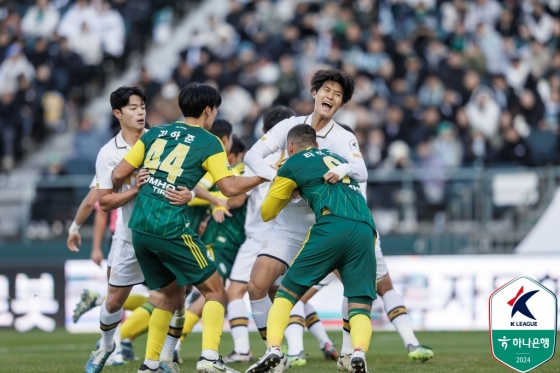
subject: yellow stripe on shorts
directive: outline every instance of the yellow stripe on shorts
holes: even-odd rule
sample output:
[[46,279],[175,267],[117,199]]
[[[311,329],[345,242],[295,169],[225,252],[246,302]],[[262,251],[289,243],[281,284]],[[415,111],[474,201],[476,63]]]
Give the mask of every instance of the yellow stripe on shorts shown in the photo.
[[190,250],[198,264],[200,268],[204,268],[207,264],[207,263],[195,244],[192,240],[192,237],[191,237],[187,235],[183,235],[182,237],[185,243]]
[[203,264],[203,267],[206,267],[208,264],[206,257],[201,251],[199,247],[195,243],[192,237],[193,236],[188,236],[188,238],[190,241],[193,247],[193,248],[199,257],[200,257]]
[[312,227],[310,227],[307,233],[306,239],[304,241],[302,245],[302,246],[293,260],[290,266],[292,266],[296,259],[297,259],[301,252],[304,248],[306,244],[309,239]]

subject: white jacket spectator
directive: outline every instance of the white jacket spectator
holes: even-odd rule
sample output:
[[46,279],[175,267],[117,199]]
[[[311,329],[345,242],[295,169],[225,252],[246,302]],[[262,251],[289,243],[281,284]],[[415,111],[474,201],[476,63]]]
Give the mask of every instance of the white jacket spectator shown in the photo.
[[109,2],[104,1],[101,9],[98,13],[98,32],[101,33],[103,48],[105,52],[114,57],[119,57],[123,55],[125,44],[125,35],[126,33],[124,21],[120,13],[112,8]]
[[501,6],[497,1],[493,0],[476,0],[470,7],[465,20],[465,26],[468,32],[474,32],[478,24],[484,24],[489,26],[493,28],[496,24],[501,16],[502,10]]
[[58,28],[58,34],[69,39],[75,35],[80,33],[82,29],[82,24],[87,23],[90,30],[98,30],[97,13],[89,4],[87,0],[78,0],[63,16]]
[[69,43],[70,49],[82,57],[84,64],[92,66],[96,66],[102,63],[103,59],[102,40],[100,34],[91,31],[87,23],[83,22],[81,31],[73,35],[69,39]]
[[527,80],[527,78],[530,72],[530,66],[524,61],[522,61],[518,58],[514,58],[512,62],[511,66],[506,69],[506,78],[508,85],[514,89],[518,95],[523,89]]
[[554,24],[554,20],[550,15],[546,13],[542,5],[537,2],[534,7],[532,12],[525,15],[524,19],[530,31],[532,37],[534,37],[540,44],[545,44],[549,41],[552,36]]
[[29,8],[22,20],[22,29],[25,36],[36,38],[39,37],[50,39],[58,24],[60,17],[59,11],[51,6],[48,0],[37,0],[36,5]]
[[18,76],[23,75],[28,81],[32,81],[35,76],[35,70],[32,64],[27,59],[23,53],[19,44],[13,44],[6,50],[6,58],[0,66],[0,93],[13,93],[18,90]]
[[485,137],[489,139],[493,137],[497,134],[499,126],[499,121],[501,112],[498,104],[492,96],[491,90],[486,87],[479,87],[472,95],[470,100],[465,109],[469,122],[470,127],[483,133]]

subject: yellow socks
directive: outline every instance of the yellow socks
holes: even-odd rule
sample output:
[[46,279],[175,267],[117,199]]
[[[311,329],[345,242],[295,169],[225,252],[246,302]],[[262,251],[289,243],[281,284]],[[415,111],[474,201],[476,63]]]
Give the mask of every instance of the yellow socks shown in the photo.
[[355,308],[349,311],[349,315],[350,333],[352,340],[354,349],[358,348],[367,353],[369,347],[372,333],[372,331],[370,311],[365,309]]
[[284,333],[289,323],[291,311],[297,301],[293,296],[282,290],[278,290],[268,316],[267,325],[267,345],[268,347],[281,345]]
[[141,306],[135,309],[129,317],[125,321],[122,325],[120,333],[123,340],[128,339],[133,340],[148,330],[151,315],[155,307],[152,303],[146,302]]
[[137,294],[130,294],[123,305],[123,310],[133,311],[147,302],[148,298],[144,296]]
[[207,301],[204,306],[202,314],[202,350],[209,350],[218,351],[222,333],[224,321],[225,309],[223,305],[216,301]]
[[200,317],[187,309],[186,311],[185,309],[185,317],[184,326],[182,332],[181,339],[180,337],[181,342],[184,341],[185,337],[192,332],[193,329],[200,319]]
[[158,361],[168,332],[170,323],[174,313],[158,308],[155,308],[150,319],[149,324],[148,337],[146,349],[146,359],[151,360]]

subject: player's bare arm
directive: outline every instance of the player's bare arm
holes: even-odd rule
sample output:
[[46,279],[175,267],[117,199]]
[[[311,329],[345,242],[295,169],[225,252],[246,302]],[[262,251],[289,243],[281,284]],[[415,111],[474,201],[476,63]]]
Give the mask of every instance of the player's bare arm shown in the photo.
[[242,176],[228,176],[217,181],[218,187],[223,194],[228,197],[231,197],[246,193],[262,183],[268,181],[267,179],[257,176],[246,177]]
[[113,189],[98,189],[98,201],[100,206],[103,211],[109,211],[122,206],[136,197],[141,186],[147,183],[149,177],[149,173],[142,169],[136,176],[136,185],[124,192],[118,193],[113,193],[119,189],[127,178],[131,176],[135,169],[126,160],[122,160],[114,171],[112,176],[113,184]]
[[89,192],[83,200],[80,205],[76,214],[68,235],[67,241],[67,245],[69,250],[75,252],[79,252],[79,246],[81,246],[81,236],[78,231],[79,228],[86,220],[91,214],[97,201],[97,194],[95,188],[90,188]]

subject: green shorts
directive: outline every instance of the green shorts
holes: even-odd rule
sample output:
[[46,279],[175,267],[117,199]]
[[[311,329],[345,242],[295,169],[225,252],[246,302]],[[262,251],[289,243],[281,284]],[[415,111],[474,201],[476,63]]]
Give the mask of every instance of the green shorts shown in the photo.
[[167,239],[146,234],[132,230],[132,240],[137,259],[145,278],[147,286],[151,289],[158,289],[167,286],[177,279],[177,285],[182,286],[190,284],[195,285],[202,283],[212,276],[216,269],[213,261],[206,255],[207,251],[205,246],[196,234],[189,229],[188,234],[172,239]]
[[310,230],[307,238],[282,281],[282,286],[299,296],[303,296],[308,289],[317,284],[327,275],[336,269],[339,271],[344,288],[344,294],[351,303],[371,304],[373,300],[377,298],[376,291],[375,233],[373,228],[366,223],[342,218],[330,214],[322,216]]
[[224,279],[229,279],[234,262],[240,247],[233,247],[228,244],[228,242],[223,243],[219,241],[219,236],[217,240],[213,245],[207,245],[208,248],[214,260],[215,265],[219,275]]

